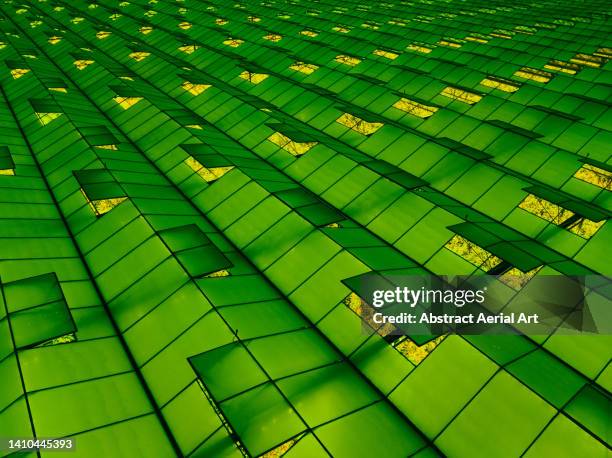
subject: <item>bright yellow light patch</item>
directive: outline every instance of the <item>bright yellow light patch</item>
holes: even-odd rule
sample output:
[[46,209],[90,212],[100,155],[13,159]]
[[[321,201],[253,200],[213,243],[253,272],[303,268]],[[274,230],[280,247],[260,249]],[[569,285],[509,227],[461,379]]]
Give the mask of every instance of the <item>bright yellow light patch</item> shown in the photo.
[[183,52],[187,54],[191,54],[196,51],[200,47],[197,45],[184,45],[178,48],[178,49]]
[[399,54],[392,52],[379,49],[373,50],[373,54],[382,57],[392,60],[395,60],[399,55]]
[[449,86],[444,89],[440,94],[449,98],[469,104],[474,104],[481,100],[482,96],[465,90]]
[[144,35],[146,35],[152,32],[153,31],[153,27],[149,26],[142,26],[141,28],[140,26],[139,32],[143,34]]
[[605,63],[605,59],[602,57],[582,53],[578,53],[574,57],[570,59],[570,62],[594,68],[598,68]]
[[305,63],[301,61],[297,61],[289,67],[290,69],[309,75],[311,74],[319,68],[317,65]]
[[188,92],[195,96],[199,95],[207,89],[211,87],[211,85],[205,84],[196,84],[186,81],[182,83],[181,87]]
[[444,339],[447,335],[443,335],[437,337],[430,341],[420,346],[418,345],[408,338],[393,346],[413,364],[417,365],[421,363]]
[[0,175],[4,175],[13,176],[15,175],[15,169],[0,169]]
[[474,42],[481,43],[483,44],[488,43],[488,39],[476,36],[468,36],[464,38],[466,39],[465,40]]
[[335,61],[345,65],[354,66],[358,65],[361,61],[360,59],[351,56],[343,55],[339,55],[335,57]]
[[108,144],[106,145],[96,145],[95,148],[105,150],[110,150],[117,151],[118,149],[117,145],[113,144]]
[[[206,278],[210,278],[225,277],[230,275],[229,271],[224,269],[225,270],[220,270],[204,276]],[[262,457],[264,456],[263,454]]]
[[77,17],[73,18],[70,22],[74,23],[72,24],[77,24],[83,21],[85,19],[82,17]]
[[425,54],[431,53],[432,49],[431,48],[416,44],[408,44],[407,49],[412,51],[419,52]]
[[240,76],[240,78],[244,79],[254,84],[258,84],[265,80],[269,75],[267,74],[250,72],[248,71],[243,71],[239,76]]
[[431,116],[438,111],[438,108],[433,106],[429,106],[421,103],[415,102],[406,98],[402,98],[392,106],[403,111],[410,114],[417,116],[421,118],[427,118]]
[[62,113],[41,113],[37,112],[35,113],[40,123],[44,126],[61,116]]
[[90,201],[85,192],[81,188],[81,192],[85,198],[88,204],[96,216],[101,216],[106,213],[107,213],[121,203],[127,199],[127,197],[123,197],[106,199],[102,199],[98,200]]
[[502,78],[487,77],[480,82],[481,85],[499,90],[510,93],[515,92],[520,88],[517,84],[509,80],[501,79]]
[[113,98],[114,101],[118,104],[125,110],[129,109],[143,99],[141,98],[143,97],[122,97],[118,96]]
[[612,173],[608,171],[592,165],[590,164],[584,164],[574,175],[574,177],[581,180],[612,192]]
[[526,272],[522,271],[517,268],[512,268],[498,277],[501,282],[514,289],[518,291],[524,287],[535,275],[542,268],[541,266]]
[[233,166],[217,167],[205,168],[201,163],[191,156],[189,156],[184,162],[195,172],[205,180],[205,181],[210,182],[217,180],[230,171],[235,167]]
[[222,26],[227,24],[229,21],[225,19],[219,18],[218,17],[215,21],[215,24],[218,25]]
[[244,41],[240,39],[228,39],[223,41],[223,44],[234,48],[238,47],[244,43]]
[[444,247],[480,269],[486,272],[490,270],[502,262],[502,260],[481,247],[459,235],[454,235],[448,243]]
[[356,116],[349,113],[343,113],[336,121],[336,122],[345,126],[358,133],[365,135],[370,135],[374,133],[385,124],[378,122],[368,122]]
[[11,75],[13,78],[14,79],[18,79],[30,72],[30,69],[12,69],[11,71]]
[[111,32],[109,31],[100,31],[96,33],[96,37],[101,40],[106,38],[111,35]]
[[557,225],[561,224],[574,215],[572,211],[563,208],[553,203],[532,194],[529,194],[518,206],[526,211],[547,221]]
[[83,70],[84,69],[95,62],[93,60],[81,59],[80,59],[79,60],[75,60],[74,63],[75,67],[79,70]]
[[335,26],[331,29],[334,31],[341,33],[346,33],[350,32],[350,29],[345,27],[339,26]]
[[536,69],[528,67],[523,67],[514,73],[514,76],[535,81],[537,82],[546,83],[550,81],[553,76],[551,73]]
[[250,16],[247,18],[249,22],[256,23],[261,21],[261,18],[254,16]]
[[187,30],[191,28],[192,26],[192,24],[186,21],[184,21],[180,23],[179,22],[178,27],[183,30]]
[[137,51],[129,54],[129,57],[136,61],[137,62],[139,62],[143,60],[151,54],[148,52],[141,51]]
[[66,93],[68,92],[66,87],[50,87],[49,90],[57,92]]
[[378,30],[379,28],[379,26],[374,24],[364,23],[361,26],[364,28],[372,30]]
[[561,72],[574,75],[580,70],[580,66],[576,64],[565,62],[558,60],[552,60],[548,62],[550,63],[544,64],[544,68]]
[[451,41],[445,40],[441,40],[437,42],[440,45],[453,48],[460,48],[462,45],[459,43],[458,43]]
[[62,38],[62,37],[57,36],[53,36],[49,38],[48,41],[49,44],[54,45],[60,42]]
[[268,34],[263,37],[263,38],[269,41],[276,42],[282,40],[282,36],[278,34]]
[[311,148],[315,146],[318,142],[296,142],[292,140],[288,137],[279,132],[274,132],[267,140],[273,143],[282,148],[294,156],[300,156],[308,152]]
[[314,37],[318,36],[318,33],[315,32],[310,30],[304,30],[300,31],[300,34],[306,36],[314,38]]

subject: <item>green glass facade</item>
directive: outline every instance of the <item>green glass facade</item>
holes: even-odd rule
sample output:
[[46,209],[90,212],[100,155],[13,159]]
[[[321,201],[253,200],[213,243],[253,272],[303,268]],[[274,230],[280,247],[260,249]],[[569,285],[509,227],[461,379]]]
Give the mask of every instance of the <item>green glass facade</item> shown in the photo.
[[[381,2],[282,1],[3,0],[0,9],[0,438],[74,438],[77,446],[70,456],[95,457],[325,457],[609,457],[611,441],[612,337],[604,335],[500,336],[448,336],[434,341],[388,338],[381,329],[364,332],[346,280],[366,273],[460,275],[512,272],[520,288],[535,275],[610,275],[612,187],[612,42],[609,5],[604,2],[397,1]],[[18,456],[56,456],[43,450]]]

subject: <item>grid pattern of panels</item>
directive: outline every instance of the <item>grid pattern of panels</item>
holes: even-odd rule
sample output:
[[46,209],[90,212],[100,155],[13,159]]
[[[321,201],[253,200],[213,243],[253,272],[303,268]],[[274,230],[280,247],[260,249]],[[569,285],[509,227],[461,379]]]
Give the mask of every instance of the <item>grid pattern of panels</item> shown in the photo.
[[612,164],[611,45],[608,5],[596,0],[566,6],[563,2],[391,1],[371,5],[349,0],[339,5],[331,1],[51,0],[34,2],[0,1],[0,334],[0,437],[75,437],[78,457],[102,456],[471,457],[605,456],[610,451],[611,336],[448,336],[430,340],[390,335],[386,327],[363,332],[361,303],[346,281],[366,273],[498,275],[509,295],[540,275],[610,274]]

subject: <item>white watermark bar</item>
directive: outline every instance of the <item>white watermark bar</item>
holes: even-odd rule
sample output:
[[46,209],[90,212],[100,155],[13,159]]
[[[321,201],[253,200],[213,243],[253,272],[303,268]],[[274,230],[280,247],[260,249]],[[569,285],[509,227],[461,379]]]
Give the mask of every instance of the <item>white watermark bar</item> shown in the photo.
[[522,283],[491,275],[469,276],[399,275],[386,275],[379,273],[368,273],[343,281],[360,298],[361,304],[353,309],[361,315],[364,331],[368,333],[384,329],[384,335],[438,335],[453,333],[466,335],[483,334],[493,335],[506,334],[546,335],[559,334],[577,335],[584,334],[612,334],[612,280],[608,277],[596,275],[580,276],[542,275],[533,277]]

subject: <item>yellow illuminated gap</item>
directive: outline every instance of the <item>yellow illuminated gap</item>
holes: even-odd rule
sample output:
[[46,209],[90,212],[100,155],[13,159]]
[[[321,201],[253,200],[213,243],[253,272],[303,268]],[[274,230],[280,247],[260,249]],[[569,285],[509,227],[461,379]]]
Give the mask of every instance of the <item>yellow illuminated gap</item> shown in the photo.
[[15,175],[15,169],[0,169],[0,175],[13,176]]
[[482,96],[468,91],[450,86],[447,86],[440,94],[444,96],[461,102],[466,103],[471,105],[476,103],[482,99]]
[[149,26],[142,26],[141,28],[140,26],[139,32],[143,34],[144,35],[146,35],[153,31],[153,27]]
[[356,116],[349,113],[344,113],[335,121],[349,128],[354,131],[364,135],[370,135],[374,133],[385,124],[378,122],[368,122]]
[[291,15],[287,14],[281,14],[277,16],[280,19],[286,20],[291,18]]
[[394,346],[397,350],[407,358],[412,364],[417,365],[421,363],[444,339],[447,335],[443,335],[437,337],[430,341],[420,346],[408,338],[406,338]]
[[11,71],[11,75],[13,78],[14,79],[18,79],[20,78],[29,72],[30,72],[30,69],[12,69]]
[[7,45],[5,42],[1,41],[0,42],[0,50],[4,49]]
[[282,40],[282,36],[278,34],[272,34],[272,33],[264,36],[263,38],[269,41],[276,42]]
[[594,68],[598,68],[605,63],[605,58],[594,55],[591,55],[582,53],[578,53],[574,57],[570,59],[570,62],[581,65],[588,66]]
[[595,56],[602,57],[603,57],[607,59],[612,59],[612,48],[602,47],[603,48],[598,48],[598,50],[592,54]]
[[143,16],[150,18],[151,18],[157,14],[157,12],[153,10],[149,10],[143,14],[145,15]]
[[256,23],[261,21],[261,18],[254,16],[250,16],[247,18],[249,22]]
[[419,52],[425,54],[431,53],[432,49],[428,47],[416,44],[408,44],[407,49],[412,51]]
[[379,28],[379,26],[374,24],[364,23],[361,26],[361,27],[372,30],[378,30]]
[[509,80],[506,80],[501,78],[487,77],[480,82],[481,85],[499,90],[510,93],[515,92],[520,88],[517,84]]
[[471,35],[465,37],[465,40],[484,44],[488,43],[488,39],[482,37]]
[[231,38],[223,41],[223,44],[234,48],[238,47],[244,43],[244,41],[240,39],[235,39]]
[[117,145],[113,144],[108,144],[106,145],[96,145],[95,148],[105,150],[110,150],[117,151],[118,149]]
[[68,92],[67,88],[63,87],[49,87],[48,89],[52,91],[64,93],[66,93]]
[[221,18],[217,18],[216,20],[215,18],[215,24],[218,25],[222,26],[227,24],[229,21],[225,19]]
[[571,232],[585,239],[591,238],[600,228],[606,221],[604,220],[597,222],[584,218],[582,218],[568,228]]
[[549,222],[557,225],[561,224],[568,219],[575,215],[573,212],[532,194],[529,194],[517,205],[522,209]]
[[318,36],[318,33],[315,32],[310,30],[303,30],[299,32],[302,35],[314,38],[314,37]]
[[197,45],[185,45],[181,46],[177,49],[187,54],[191,54],[196,51],[200,47]]
[[544,68],[552,70],[558,71],[569,74],[575,74],[579,71],[581,67],[574,63],[570,63],[558,60],[552,60],[544,66]]
[[406,25],[406,24],[403,20],[399,19],[392,19],[388,21],[388,24],[400,26],[405,27]]
[[351,56],[343,55],[339,55],[335,57],[335,61],[345,65],[354,66],[358,65],[361,61],[360,59]]
[[267,74],[250,72],[248,71],[243,71],[240,75],[239,74],[240,78],[244,79],[254,84],[258,84],[265,80],[269,75]]
[[486,272],[490,270],[502,262],[501,259],[495,256],[491,253],[472,242],[459,235],[454,235],[448,243],[444,247],[480,269]]
[[553,76],[551,73],[529,67],[523,67],[514,73],[514,76],[535,81],[537,82],[546,83],[550,81]]
[[111,32],[109,31],[100,31],[96,33],[96,37],[101,40],[106,38],[111,35]]
[[75,60],[74,63],[75,67],[79,70],[83,70],[84,69],[95,62],[93,60],[81,59],[80,59],[79,60]]
[[541,266],[527,272],[523,272],[517,268],[512,268],[498,277],[499,280],[508,286],[518,291],[526,285],[535,275],[543,267]]
[[373,54],[382,57],[392,60],[395,60],[399,55],[399,54],[392,52],[379,49],[373,50]]
[[28,11],[26,8],[20,8],[15,11],[17,15],[19,15],[23,14]]
[[35,112],[36,115],[40,123],[44,126],[61,116],[62,113],[43,113]]
[[358,315],[359,315],[363,322],[370,326],[378,334],[383,337],[390,334],[395,330],[395,325],[388,323],[386,323],[382,326],[374,321],[373,316],[375,310],[366,303],[355,293],[351,292],[343,301],[346,306]]
[[195,96],[199,95],[207,89],[211,87],[211,85],[205,84],[195,84],[188,81],[186,81],[182,83],[181,87],[186,91],[190,93]]
[[122,97],[118,96],[113,98],[114,101],[118,104],[125,110],[129,109],[143,99],[141,98],[143,97]]
[[444,40],[440,40],[439,42],[438,40],[438,44],[443,46],[455,48],[460,48],[462,45],[453,41]]
[[203,130],[202,126],[197,124],[191,124],[190,125],[186,125],[183,127],[199,130]]
[[589,183],[606,190],[612,191],[612,173],[608,171],[592,165],[590,164],[584,164],[574,175],[574,177],[583,181]]
[[334,31],[341,33],[347,33],[351,30],[350,29],[345,27],[339,26],[335,26],[331,29]]
[[235,167],[233,166],[217,167],[205,168],[201,163],[191,156],[189,156],[184,162],[195,172],[207,182],[211,182],[217,180],[230,171]]
[[71,21],[73,24],[77,24],[83,21],[85,19],[82,17],[76,17],[71,20]]
[[290,69],[309,75],[311,74],[319,68],[317,65],[305,63],[301,61],[297,61],[289,67]]
[[63,37],[56,36],[52,36],[48,39],[48,43],[52,45],[54,45],[60,42],[62,38]]
[[82,188],[80,190],[87,202],[90,207],[96,216],[101,216],[108,212],[121,203],[127,199],[127,197],[112,198],[108,199],[103,199],[91,201],[90,200]]
[[259,458],[279,458],[283,456],[288,450],[292,448],[296,441],[295,439],[292,439],[278,446],[266,453],[260,456]]
[[279,132],[274,132],[267,140],[273,143],[282,148],[294,156],[300,156],[308,152],[311,148],[315,146],[319,142],[296,142],[292,140],[288,137]]
[[394,104],[393,107],[403,111],[410,114],[417,116],[421,118],[427,118],[431,116],[438,111],[438,107],[430,106],[413,101],[406,98],[402,98]]
[[53,8],[54,11],[59,12],[63,11],[64,9],[64,7],[62,6],[57,6]]
[[136,61],[137,62],[139,62],[143,60],[151,54],[148,52],[141,51],[137,51],[129,54],[129,57]]
[[220,270],[204,276],[205,278],[209,278],[226,277],[230,275],[230,272],[227,270]]
[[187,30],[191,28],[192,26],[192,24],[186,21],[184,21],[180,23],[179,22],[178,27],[183,30]]
[[[560,225],[570,218],[574,216],[573,212],[537,196],[530,194],[519,204],[520,208],[538,217],[556,225]],[[587,239],[593,236],[606,221],[595,222],[585,218],[581,218],[566,229],[583,238]]]

